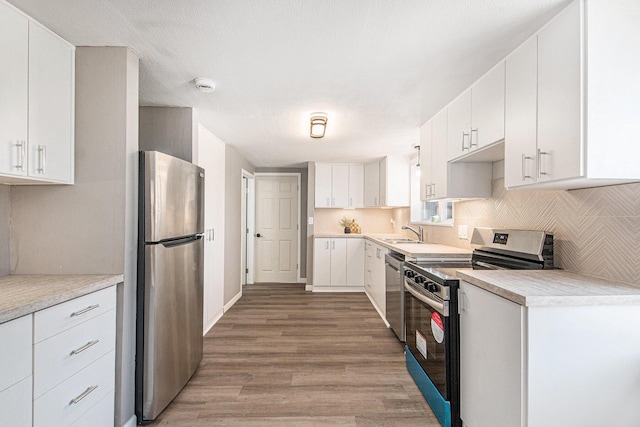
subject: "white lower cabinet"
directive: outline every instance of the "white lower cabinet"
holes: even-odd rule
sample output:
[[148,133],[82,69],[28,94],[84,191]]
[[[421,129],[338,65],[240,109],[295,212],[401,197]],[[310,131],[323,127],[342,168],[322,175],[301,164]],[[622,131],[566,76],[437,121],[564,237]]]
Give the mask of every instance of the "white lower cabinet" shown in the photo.
[[28,315],[5,323],[0,324],[0,427],[10,427],[31,426],[32,375],[32,316]]
[[354,290],[363,286],[364,282],[364,242],[362,238],[357,237],[355,238],[314,238],[314,263],[313,286],[320,288],[330,288],[333,290]]
[[366,256],[365,263],[365,291],[374,306],[383,319],[386,319],[386,301],[385,278],[385,255],[388,253],[388,249],[384,247],[371,242],[367,241],[365,245],[365,252]]
[[68,301],[0,325],[0,427],[44,426],[51,427],[76,425],[113,426],[115,378],[116,290],[114,286]]
[[561,427],[568,426],[594,427],[638,425],[640,417],[640,389],[637,384],[640,373],[640,307],[636,305],[533,306],[525,307],[465,282],[460,283],[460,361],[461,417],[466,427],[493,426]]

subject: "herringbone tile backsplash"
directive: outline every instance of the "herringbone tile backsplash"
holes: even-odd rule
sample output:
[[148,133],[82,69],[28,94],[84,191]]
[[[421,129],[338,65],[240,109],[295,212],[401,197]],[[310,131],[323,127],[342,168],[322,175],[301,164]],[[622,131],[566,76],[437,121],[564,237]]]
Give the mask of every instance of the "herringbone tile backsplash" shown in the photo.
[[454,207],[455,227],[426,227],[428,240],[454,246],[471,248],[468,241],[457,238],[457,225],[469,225],[469,234],[476,227],[510,228],[544,230],[554,233],[555,266],[568,270],[608,279],[640,284],[640,183],[569,191],[505,190],[503,177],[493,180],[492,198],[488,199],[457,202]]

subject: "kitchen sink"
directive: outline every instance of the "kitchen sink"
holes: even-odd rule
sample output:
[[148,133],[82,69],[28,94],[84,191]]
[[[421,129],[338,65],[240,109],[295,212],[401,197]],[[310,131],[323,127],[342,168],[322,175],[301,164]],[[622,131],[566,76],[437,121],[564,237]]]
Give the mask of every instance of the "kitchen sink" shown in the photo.
[[417,240],[406,238],[388,238],[386,239],[382,239],[384,242],[389,243],[395,244],[402,243],[424,243]]

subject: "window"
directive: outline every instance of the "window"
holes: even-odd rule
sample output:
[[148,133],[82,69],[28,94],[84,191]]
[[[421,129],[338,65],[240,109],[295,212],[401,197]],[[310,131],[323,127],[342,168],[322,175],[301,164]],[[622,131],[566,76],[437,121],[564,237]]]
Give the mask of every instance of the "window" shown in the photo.
[[420,224],[444,226],[453,226],[453,201],[449,200],[441,200],[424,202],[420,200],[420,177],[418,173],[417,161],[419,157],[415,156],[411,161],[411,222]]

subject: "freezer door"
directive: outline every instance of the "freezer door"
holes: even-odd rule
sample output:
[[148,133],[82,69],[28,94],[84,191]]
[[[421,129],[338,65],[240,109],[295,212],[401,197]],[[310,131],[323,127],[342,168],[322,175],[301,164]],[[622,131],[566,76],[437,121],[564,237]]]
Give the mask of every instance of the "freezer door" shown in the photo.
[[168,239],[202,233],[204,229],[204,169],[183,160],[155,151],[141,152],[141,160],[143,203],[143,213],[145,224],[145,242],[157,242]]
[[204,240],[200,237],[188,243],[145,245],[144,355],[143,390],[143,414],[145,420],[152,420],[167,406],[186,384],[198,367],[202,358],[203,302],[203,262]]

